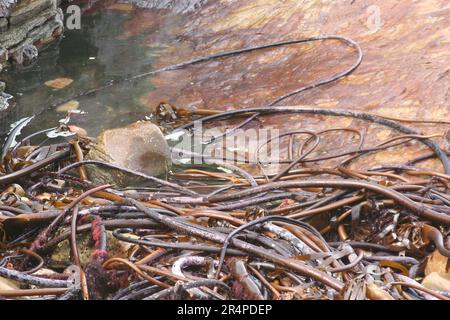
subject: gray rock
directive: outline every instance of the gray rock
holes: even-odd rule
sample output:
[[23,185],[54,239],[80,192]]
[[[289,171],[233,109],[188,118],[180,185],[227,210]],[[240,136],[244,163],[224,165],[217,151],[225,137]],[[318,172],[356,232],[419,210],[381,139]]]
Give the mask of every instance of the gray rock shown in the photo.
[[[86,157],[86,159],[97,160],[103,161],[117,165],[152,176],[158,176],[166,174],[171,164],[170,151],[169,147],[160,129],[155,125],[149,122],[137,122],[126,127],[104,131],[97,138]],[[92,181],[99,184],[115,184],[122,187],[139,185],[143,180],[133,175],[123,173],[123,172],[97,166],[87,166],[89,178]]]
[[7,18],[0,18],[0,32],[3,32],[7,30],[8,28],[8,22]]
[[0,93],[0,117],[2,117],[15,105],[13,96],[3,92],[4,93]]
[[22,64],[26,65],[29,64],[37,58],[38,54],[38,50],[35,46],[30,44],[27,44],[22,46],[21,45],[20,49],[15,51],[12,58],[15,63],[22,65]]
[[15,112],[16,108],[15,109],[16,103],[14,97],[4,92],[0,93],[0,135],[6,134],[10,129],[10,124],[18,120],[17,117],[17,112]]
[[[37,55],[36,47],[40,47],[49,43],[59,36],[63,31],[63,15],[62,11],[58,6],[59,0],[21,0],[14,6],[10,6],[8,10],[8,18],[0,18],[0,64],[5,65],[9,57],[12,62],[19,64],[26,63],[34,60]],[[7,53],[5,59],[3,53]],[[0,0],[0,2],[8,0]]]
[[63,29],[62,13],[61,9],[57,9],[57,13],[53,19],[51,19],[39,27],[29,32],[27,36],[27,42],[31,44],[32,43],[39,42],[43,44],[49,43],[62,33]]
[[[58,8],[59,0],[0,0],[0,73],[3,68],[10,61],[20,64],[29,64],[35,60],[38,54],[37,48],[50,42],[60,35],[63,30],[63,15],[61,9]],[[0,81],[0,120],[4,120],[15,106],[15,101],[13,97],[4,92],[5,84]],[[1,133],[4,128],[0,127]]]
[[0,33],[0,45],[1,47],[9,49],[20,44],[22,42],[27,39],[28,33],[32,30],[41,26],[47,22],[50,19],[54,17],[58,14],[58,9],[51,8],[43,11],[37,16],[20,24],[21,25],[10,26],[7,32]]
[[0,94],[1,94],[5,91],[6,87],[6,86],[5,82],[1,81],[0,82]]
[[8,50],[5,49],[0,47],[0,64],[5,64],[8,60],[9,56],[8,58]]
[[14,6],[16,4],[17,0],[0,0],[0,17],[4,17],[9,16],[10,12],[10,11]]
[[36,16],[41,12],[46,9],[51,8],[55,5],[53,0],[22,0],[11,12],[10,16],[9,21],[11,25],[17,25]]

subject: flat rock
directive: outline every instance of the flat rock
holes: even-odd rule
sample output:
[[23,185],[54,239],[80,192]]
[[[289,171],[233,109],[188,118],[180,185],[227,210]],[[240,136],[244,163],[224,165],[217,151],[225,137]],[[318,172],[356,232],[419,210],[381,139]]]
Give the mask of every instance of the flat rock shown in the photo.
[[7,62],[8,60],[8,51],[5,49],[0,47],[0,64],[3,64]]
[[[9,28],[7,32],[0,33],[0,46],[4,48],[10,48],[19,44],[28,38],[28,33],[34,29],[38,28],[44,24],[50,19],[58,16],[59,12],[58,10],[53,8],[49,8],[41,12],[37,16],[25,21],[19,25],[14,25]],[[38,39],[30,39],[30,41],[35,41]]]
[[56,8],[56,0],[26,0],[18,3],[18,4],[11,12],[9,20],[12,25],[16,25],[21,23],[34,17],[39,13],[44,10],[52,7]]
[[[167,39],[180,39],[175,45],[169,40],[163,40],[157,32],[146,37],[145,45],[155,45],[155,49],[167,46],[159,55],[154,67],[159,68],[197,57],[258,45],[267,44],[285,39],[291,40],[317,36],[337,34],[350,37],[361,45],[364,52],[363,63],[353,74],[333,83],[293,96],[281,103],[287,105],[312,106],[320,108],[349,109],[411,119],[450,119],[450,73],[449,69],[450,61],[450,9],[448,0],[392,1],[244,0],[234,1],[210,1],[199,9],[190,13],[186,22],[182,22],[167,33]],[[295,89],[327,78],[349,67],[355,60],[355,52],[335,40],[269,49],[202,64],[202,67],[157,74],[150,80],[155,88],[141,97],[140,102],[152,110],[162,101],[178,106],[202,109],[214,106],[214,110],[229,110],[236,106],[257,107],[264,105]],[[259,121],[247,125],[245,130],[257,130],[259,126],[278,128],[289,126],[289,130],[324,130],[331,127],[349,127],[367,132],[365,145],[377,145],[399,133],[378,125],[343,117],[305,116],[289,114],[271,117],[259,117]],[[428,150],[420,142],[370,154],[352,161],[349,168],[371,168],[378,165],[403,163]],[[342,131],[321,139],[317,152],[349,152],[357,146],[357,136]],[[431,125],[424,123],[415,123],[412,127],[426,135],[448,130],[448,124]],[[442,172],[442,165],[434,158],[420,164],[427,168]],[[124,36],[138,29],[135,23],[126,25]],[[339,158],[323,161],[324,166],[337,166]],[[224,132],[227,126],[216,122],[214,127]],[[288,148],[286,139],[280,148]],[[435,139],[441,145],[443,139]]]
[[[149,122],[137,122],[123,128],[107,130],[100,134],[97,138],[86,157],[86,159],[103,161],[117,165],[152,176],[158,176],[166,174],[171,164],[170,151],[169,147],[160,129],[155,125]],[[88,166],[88,172],[90,180],[96,183],[101,184],[111,183],[123,187],[140,184],[142,179],[130,174],[127,174],[120,171],[98,166]]]

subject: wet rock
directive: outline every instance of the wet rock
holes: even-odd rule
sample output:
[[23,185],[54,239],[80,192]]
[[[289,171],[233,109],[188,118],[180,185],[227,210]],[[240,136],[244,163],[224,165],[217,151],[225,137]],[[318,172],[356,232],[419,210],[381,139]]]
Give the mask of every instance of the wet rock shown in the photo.
[[7,30],[8,26],[8,20],[5,18],[0,18],[0,32],[3,32]]
[[[19,65],[32,63],[38,57],[38,48],[52,41],[62,33],[63,29],[63,15],[62,11],[57,5],[62,1],[56,0],[0,0],[0,73],[8,62],[11,62]],[[13,105],[11,96],[4,93],[0,96],[0,118],[5,118],[7,115],[7,111],[11,109]]]
[[50,8],[50,9],[45,10],[35,17],[20,24],[21,25],[10,26],[7,31],[0,34],[0,45],[11,50],[15,47],[20,45],[22,42],[29,43],[33,43],[36,41],[41,40],[29,36],[29,33],[33,31],[36,34],[41,26],[45,25],[47,21],[51,21],[51,19],[56,17],[58,13],[57,9]]
[[29,32],[27,36],[35,41],[32,43],[39,47],[40,46],[47,44],[51,42],[57,38],[62,34],[64,28],[63,17],[63,13],[61,9],[57,9],[54,17],[38,28]]
[[19,2],[17,6],[12,11],[9,18],[10,25],[17,25],[36,16],[36,15],[44,10],[55,6],[56,2],[52,0],[24,0]]
[[14,105],[14,97],[6,93],[2,92],[1,94],[0,92],[0,119],[3,113],[4,114],[11,109]]
[[[24,0],[18,1],[17,5],[9,9],[7,15],[0,19],[0,49],[8,51],[9,58],[13,58],[13,62],[20,63],[29,61],[31,56],[36,56],[35,50],[32,46],[38,47],[51,41],[61,34],[63,27],[63,15],[61,10],[57,6],[57,0]],[[2,56],[0,53],[0,60],[2,60]]]
[[5,17],[9,15],[11,8],[13,8],[17,1],[18,0],[0,0],[0,17]]
[[33,45],[27,44],[29,45],[25,45],[18,50],[14,52],[12,58],[15,63],[22,65],[27,65],[34,61],[37,58],[38,54],[38,49]]
[[4,90],[4,83],[0,81],[0,134],[5,134],[9,129],[9,124],[13,121],[10,116],[14,114],[14,112],[10,112],[15,108],[16,103],[14,97],[4,92],[1,91]]
[[[98,136],[87,156],[87,159],[104,161],[114,164],[152,176],[157,176],[165,174],[171,165],[170,150],[168,145],[160,129],[155,125],[149,122],[137,122],[124,128],[113,129],[105,131]],[[110,183],[123,187],[127,186],[140,184],[143,180],[133,175],[97,166],[88,166],[88,171],[89,177],[93,182],[101,184]]]

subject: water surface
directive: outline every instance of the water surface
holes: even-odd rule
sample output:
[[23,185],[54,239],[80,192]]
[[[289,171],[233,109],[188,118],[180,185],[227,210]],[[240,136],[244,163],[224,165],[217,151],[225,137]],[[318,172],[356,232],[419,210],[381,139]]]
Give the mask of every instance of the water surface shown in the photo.
[[[176,42],[164,36],[165,30],[183,22],[184,16],[166,10],[133,8],[132,5],[115,7],[113,1],[107,1],[103,6],[88,9],[85,5],[82,17],[81,30],[66,30],[63,37],[41,51],[39,58],[34,64],[26,67],[11,67],[3,76],[7,84],[7,91],[16,97],[17,105],[12,118],[18,118],[38,114],[26,130],[31,132],[52,126],[65,116],[64,112],[40,112],[56,101],[102,85],[112,80],[117,80],[151,70],[154,62],[158,57],[163,46],[176,46]],[[150,110],[143,108],[140,98],[154,89],[152,83],[146,79],[129,83],[127,82],[99,92],[94,95],[78,99],[80,109],[86,112],[86,116],[76,118],[76,122],[87,130],[90,135],[95,135],[104,129],[124,125],[143,118]],[[45,85],[45,82],[56,78],[71,78],[73,83],[62,89],[54,89]],[[164,44],[147,45],[143,39],[152,35],[164,39]],[[148,19],[147,26],[134,26],[133,21],[138,17]]]

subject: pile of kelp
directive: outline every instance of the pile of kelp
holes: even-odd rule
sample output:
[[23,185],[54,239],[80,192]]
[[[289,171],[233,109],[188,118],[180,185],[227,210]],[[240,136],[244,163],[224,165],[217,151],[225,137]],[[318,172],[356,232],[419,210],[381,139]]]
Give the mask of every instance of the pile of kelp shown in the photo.
[[[70,132],[65,124],[24,137],[4,152],[0,180],[0,297],[7,299],[195,299],[255,299],[259,300],[282,299],[432,299],[450,300],[450,276],[448,272],[450,209],[448,155],[436,143],[397,121],[366,113],[341,110],[278,106],[215,112],[201,118],[205,126],[219,120],[243,116],[247,119],[274,114],[320,114],[331,117],[350,117],[386,126],[399,132],[395,137],[375,146],[360,145],[350,152],[321,155],[313,152],[324,132],[309,132],[298,153],[292,151],[278,173],[253,175],[236,164],[219,160],[201,168],[185,166],[172,171],[165,180],[101,161],[83,160],[90,147],[91,140],[81,134],[64,137],[57,143],[33,143],[29,141],[46,141],[49,132]],[[349,164],[357,157],[382,150],[392,150],[412,140],[420,141],[432,150],[405,164],[380,166],[367,170],[350,169]],[[85,170],[91,166],[101,166],[135,175],[144,182],[140,187],[119,188],[112,185],[97,185],[89,181]],[[438,157],[447,172],[441,173],[420,167],[420,161]],[[184,113],[184,124],[173,130],[190,130],[197,115]],[[324,167],[323,159],[340,159],[338,166]],[[297,131],[281,132],[286,137],[298,135]]]
[[[446,129],[450,122],[445,120],[427,121],[390,118],[357,111],[295,106],[279,106],[280,102],[293,95],[337,80],[353,72],[362,61],[362,49],[350,39],[330,36],[297,40],[247,48],[197,59],[127,78],[122,81],[134,81],[163,72],[176,70],[200,63],[262,49],[318,41],[340,41],[357,51],[356,61],[351,67],[326,79],[303,87],[277,98],[263,107],[219,112],[211,110],[185,110],[163,104],[150,119],[160,125],[168,138],[196,134],[195,120],[205,129],[230,121],[238,124],[219,135],[198,143],[197,147],[219,142],[255,120],[277,115],[292,116],[348,117],[364,123],[387,127],[396,135],[376,145],[367,145],[367,133],[352,127],[305,130],[280,127],[280,137],[288,140],[288,146],[278,158],[280,170],[268,173],[257,153],[269,142],[263,140],[256,148],[256,166],[259,170],[222,158],[206,157],[202,152],[182,150],[184,165],[174,167],[164,180],[112,163],[85,158],[93,142],[67,118],[56,127],[33,133],[16,141],[20,131],[33,118],[25,118],[15,125],[5,142],[1,157],[0,194],[0,297],[7,299],[145,299],[219,299],[291,300],[296,299],[395,299],[399,300],[450,299],[450,274],[448,270],[450,211],[450,171],[449,150],[444,150],[432,139],[438,136],[448,140],[448,131],[429,136],[423,135],[403,123],[433,122]],[[355,159],[378,152],[393,152],[412,142],[421,143],[430,150],[403,164],[383,164],[371,168],[355,169]],[[89,180],[89,171],[94,167],[107,168],[128,176],[135,176],[140,182],[138,187],[96,183]],[[349,151],[319,150],[328,132],[349,132],[359,138],[359,144]],[[422,167],[423,161],[433,157],[441,161],[444,173]],[[69,101],[117,85],[121,81],[111,81],[103,86],[65,99]],[[199,167],[198,160],[207,164]]]

